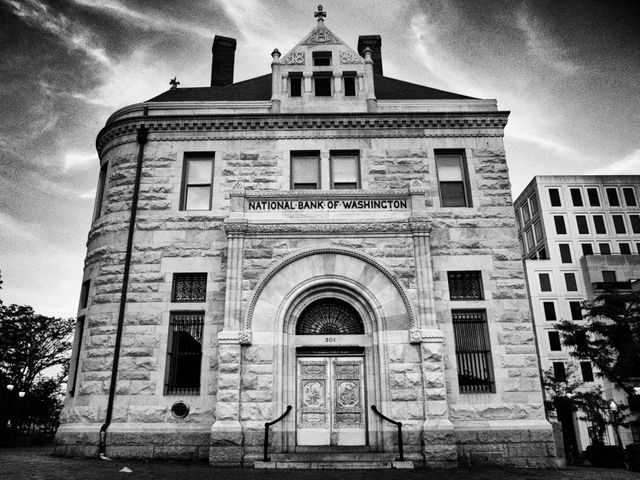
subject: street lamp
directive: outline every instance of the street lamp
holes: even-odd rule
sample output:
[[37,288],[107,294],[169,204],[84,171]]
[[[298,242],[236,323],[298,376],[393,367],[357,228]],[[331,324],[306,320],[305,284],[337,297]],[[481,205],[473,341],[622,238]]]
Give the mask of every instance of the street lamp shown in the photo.
[[619,432],[618,418],[619,408],[617,403],[612,399],[609,405],[612,417],[612,422],[616,436],[618,446],[623,447]]

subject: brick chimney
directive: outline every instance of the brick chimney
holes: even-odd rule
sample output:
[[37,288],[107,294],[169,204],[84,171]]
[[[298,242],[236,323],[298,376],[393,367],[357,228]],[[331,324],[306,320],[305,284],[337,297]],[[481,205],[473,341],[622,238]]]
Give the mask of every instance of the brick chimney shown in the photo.
[[357,49],[360,56],[364,57],[364,50],[368,47],[372,51],[373,69],[374,73],[377,74],[382,75],[383,71],[381,53],[381,35],[361,35],[358,39],[358,44]]
[[212,49],[212,63],[211,86],[224,86],[233,84],[235,51],[236,47],[236,40],[232,38],[216,35],[214,38]]

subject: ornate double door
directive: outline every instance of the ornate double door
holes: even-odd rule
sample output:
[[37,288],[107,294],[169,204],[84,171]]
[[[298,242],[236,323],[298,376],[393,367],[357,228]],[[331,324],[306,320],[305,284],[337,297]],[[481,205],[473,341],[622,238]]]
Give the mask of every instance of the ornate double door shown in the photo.
[[317,446],[342,445],[367,445],[366,422],[366,406],[364,382],[364,365],[362,356],[297,356],[297,416],[296,421],[297,445]]

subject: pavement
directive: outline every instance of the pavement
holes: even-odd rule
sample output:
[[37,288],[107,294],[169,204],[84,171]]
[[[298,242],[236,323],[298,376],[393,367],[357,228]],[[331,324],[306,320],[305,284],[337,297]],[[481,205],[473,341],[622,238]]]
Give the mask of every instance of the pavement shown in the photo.
[[[505,480],[509,479],[544,480],[640,480],[640,473],[617,469],[602,469],[586,467],[569,467],[565,469],[522,469],[502,467],[460,468],[450,470],[436,469],[401,470],[258,470],[250,468],[215,468],[203,462],[120,460],[107,461],[94,458],[64,458],[51,456],[52,446],[32,447],[0,448],[0,480],[67,480],[120,479],[137,480],[141,479],[158,480],[221,480],[225,479],[242,480],[286,480],[290,479],[321,480],[343,479],[354,480]],[[125,467],[132,472],[120,472]]]

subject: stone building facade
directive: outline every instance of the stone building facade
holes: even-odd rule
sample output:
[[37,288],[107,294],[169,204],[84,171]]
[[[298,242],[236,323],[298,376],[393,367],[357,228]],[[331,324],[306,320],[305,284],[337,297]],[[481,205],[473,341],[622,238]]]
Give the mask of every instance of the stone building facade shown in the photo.
[[211,88],[174,88],[149,101],[114,112],[96,140],[102,167],[95,218],[89,235],[82,297],[68,392],[56,441],[59,454],[207,458],[216,465],[254,465],[262,459],[264,425],[292,407],[291,413],[271,429],[270,451],[294,457],[315,452],[340,455],[394,454],[398,448],[397,429],[370,409],[402,422],[405,458],[416,465],[501,464],[542,467],[558,463],[551,428],[544,415],[537,360],[502,139],[509,112],[498,111],[495,100],[475,99],[382,76],[381,38],[362,36],[356,52],[324,25],[324,11],[317,11],[317,26],[287,54],[272,52],[271,74],[233,84],[234,40],[216,36]]

